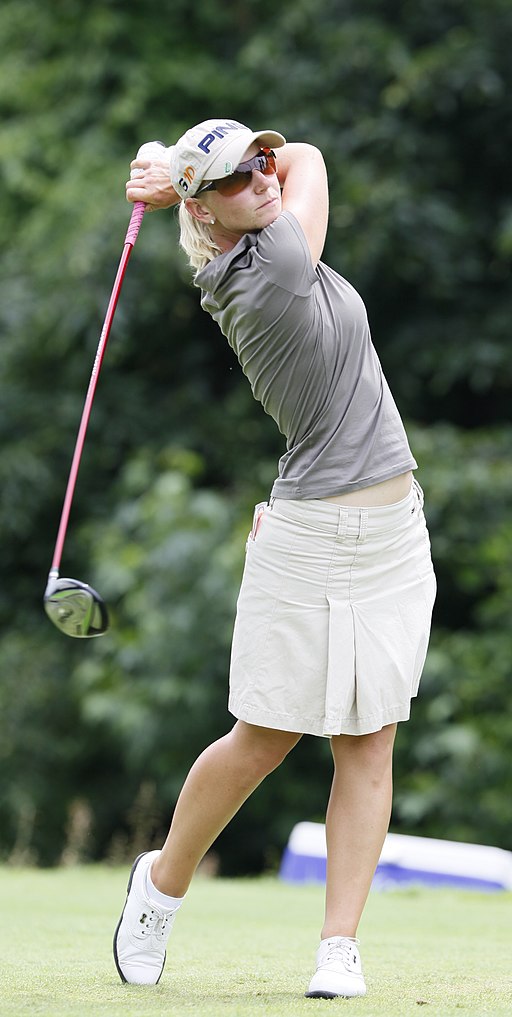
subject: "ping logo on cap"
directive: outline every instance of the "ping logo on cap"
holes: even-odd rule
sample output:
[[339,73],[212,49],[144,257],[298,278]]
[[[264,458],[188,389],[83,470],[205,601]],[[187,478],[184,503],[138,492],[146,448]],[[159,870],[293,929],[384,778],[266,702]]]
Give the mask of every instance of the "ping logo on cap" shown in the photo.
[[222,140],[226,134],[232,131],[248,130],[245,126],[237,122],[233,121],[225,124],[221,124],[212,129],[211,133],[206,134],[199,143],[197,147],[207,154],[210,154],[210,147],[218,140]]

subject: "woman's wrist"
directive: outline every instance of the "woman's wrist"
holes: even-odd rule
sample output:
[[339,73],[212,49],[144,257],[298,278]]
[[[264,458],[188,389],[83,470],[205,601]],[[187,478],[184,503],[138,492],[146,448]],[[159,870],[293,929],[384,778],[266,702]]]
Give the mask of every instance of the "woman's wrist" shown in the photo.
[[171,148],[167,148],[158,146],[146,152],[141,151],[130,165],[131,174],[130,179],[126,184],[126,198],[132,202],[142,201],[152,209],[163,209],[171,207],[179,203],[181,199],[175,190],[171,182],[170,171],[170,158]]

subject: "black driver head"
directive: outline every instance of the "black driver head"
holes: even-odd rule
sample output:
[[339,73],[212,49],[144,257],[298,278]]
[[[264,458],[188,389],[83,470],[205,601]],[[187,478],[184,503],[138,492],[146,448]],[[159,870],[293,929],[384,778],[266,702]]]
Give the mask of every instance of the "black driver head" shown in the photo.
[[105,603],[97,592],[90,586],[74,579],[66,578],[50,578],[44,597],[44,605],[47,615],[60,631],[71,637],[84,638],[98,636],[106,632],[109,626],[108,612]]

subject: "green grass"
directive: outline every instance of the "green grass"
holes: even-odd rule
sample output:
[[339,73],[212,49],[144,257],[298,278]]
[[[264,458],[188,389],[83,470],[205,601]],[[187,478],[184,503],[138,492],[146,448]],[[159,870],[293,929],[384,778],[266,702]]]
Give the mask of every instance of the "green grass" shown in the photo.
[[51,871],[0,869],[0,1014],[4,1017],[180,1017],[192,1014],[207,1017],[280,1017],[349,1012],[357,1017],[407,1017],[421,1013],[425,1017],[512,1015],[512,895],[418,890],[371,893],[360,931],[368,995],[360,1000],[307,1000],[302,995],[311,972],[323,913],[323,887],[315,886],[294,887],[270,878],[250,880],[196,880],[170,939],[166,969],[157,987],[126,986],[120,983],[111,958],[111,937],[124,899],[127,871],[94,866],[77,869]]

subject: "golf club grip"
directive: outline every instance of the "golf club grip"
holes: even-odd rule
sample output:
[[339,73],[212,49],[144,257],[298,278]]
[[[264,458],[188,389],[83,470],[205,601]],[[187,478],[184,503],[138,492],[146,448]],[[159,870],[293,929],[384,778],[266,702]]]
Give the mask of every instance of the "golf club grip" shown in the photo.
[[145,210],[145,204],[137,201],[132,212],[114,284],[112,290],[98,345],[83,409],[71,465],[52,562],[51,572],[58,575],[81,457],[98,379],[106,348],[115,311],[129,258],[137,237]]
[[145,202],[136,202],[133,209],[130,220],[125,239],[124,244],[129,244],[132,246],[135,244],[146,208]]

